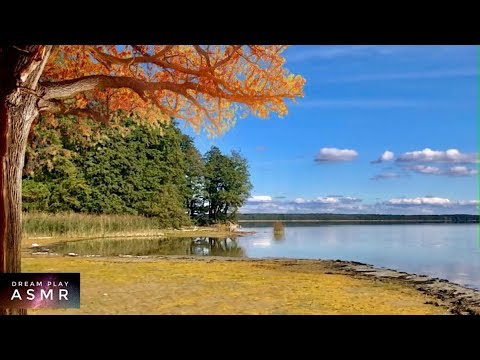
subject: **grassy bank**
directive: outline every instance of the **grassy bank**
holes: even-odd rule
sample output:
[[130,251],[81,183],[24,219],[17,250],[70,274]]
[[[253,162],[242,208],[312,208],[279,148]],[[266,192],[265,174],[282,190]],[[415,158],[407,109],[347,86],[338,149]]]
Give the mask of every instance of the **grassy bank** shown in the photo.
[[23,243],[35,242],[39,244],[59,240],[81,239],[88,238],[127,237],[158,236],[192,237],[201,236],[230,236],[233,234],[224,226],[202,227],[187,227],[180,229],[161,229],[158,222],[155,218],[148,218],[143,216],[127,215],[94,215],[74,213],[60,213],[56,214],[40,213],[23,213]]
[[23,213],[23,235],[29,237],[66,237],[64,238],[74,237],[103,236],[107,234],[123,232],[130,232],[134,231],[139,232],[159,230],[158,221],[154,218],[147,218],[143,216],[127,215],[94,215],[75,213],[60,213],[56,214],[42,213]]
[[356,278],[346,275],[332,273],[332,269],[323,263],[310,262],[305,266],[298,266],[298,262],[267,260],[262,261],[242,260],[162,258],[142,259],[103,258],[98,259],[55,257],[25,257],[23,261],[23,272],[81,272],[81,309],[54,309],[30,310],[28,314],[445,314],[449,312],[445,308],[425,303],[432,299],[410,287],[393,282]]

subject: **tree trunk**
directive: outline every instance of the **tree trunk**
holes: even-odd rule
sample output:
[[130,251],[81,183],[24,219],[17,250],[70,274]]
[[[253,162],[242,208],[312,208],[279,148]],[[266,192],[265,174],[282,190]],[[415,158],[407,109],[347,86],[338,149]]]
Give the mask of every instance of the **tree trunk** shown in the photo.
[[[22,175],[27,139],[32,123],[38,114],[38,104],[39,97],[36,93],[38,82],[50,53],[52,46],[18,46],[0,47],[0,273],[13,273],[21,271],[21,258],[22,212],[21,196],[22,188]],[[26,314],[26,309],[0,309],[0,314]]]

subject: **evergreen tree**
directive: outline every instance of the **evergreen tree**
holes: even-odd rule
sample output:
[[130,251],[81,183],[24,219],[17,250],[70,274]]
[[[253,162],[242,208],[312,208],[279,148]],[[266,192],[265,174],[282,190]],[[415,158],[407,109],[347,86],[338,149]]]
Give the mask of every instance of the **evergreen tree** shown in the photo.
[[230,156],[222,154],[219,148],[213,146],[205,155],[204,159],[205,163],[205,198],[208,208],[208,219],[211,221],[222,221],[235,219],[238,208],[244,204],[250,193],[252,186],[249,179],[249,173],[246,159],[242,157],[239,153],[233,150]]
[[200,224],[235,219],[237,209],[244,204],[251,190],[247,162],[238,152],[233,151],[230,156],[222,154],[218,148],[214,147],[202,157],[192,138],[181,133],[175,121],[155,127],[144,125],[137,119],[124,118],[119,127],[108,127],[98,124],[86,127],[84,132],[79,131],[73,115],[52,120],[46,119],[39,123],[27,149],[23,183],[23,210],[28,211],[44,211],[48,212],[69,211],[103,214],[135,214],[158,218],[160,227],[177,227],[188,224],[192,220]]
[[190,136],[184,135],[182,139],[182,148],[185,159],[185,178],[186,182],[184,196],[185,194],[185,202],[190,218],[202,222],[203,220],[206,209],[204,203],[204,194],[205,196],[204,183],[205,165],[202,156],[194,144],[193,140]]

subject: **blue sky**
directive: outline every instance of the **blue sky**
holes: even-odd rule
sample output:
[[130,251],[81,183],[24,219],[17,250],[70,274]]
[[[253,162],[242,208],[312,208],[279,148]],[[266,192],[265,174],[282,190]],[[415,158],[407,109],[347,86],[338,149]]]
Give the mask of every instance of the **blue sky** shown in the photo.
[[306,78],[305,97],[289,107],[289,114],[282,118],[272,116],[266,120],[251,116],[239,121],[232,129],[217,138],[208,138],[204,133],[196,134],[187,127],[186,132],[194,137],[196,144],[202,153],[214,144],[226,153],[236,148],[248,159],[253,186],[252,195],[241,212],[310,213],[314,212],[415,214],[478,213],[478,73],[479,51],[477,46],[343,46],[291,46],[285,52],[286,68]]

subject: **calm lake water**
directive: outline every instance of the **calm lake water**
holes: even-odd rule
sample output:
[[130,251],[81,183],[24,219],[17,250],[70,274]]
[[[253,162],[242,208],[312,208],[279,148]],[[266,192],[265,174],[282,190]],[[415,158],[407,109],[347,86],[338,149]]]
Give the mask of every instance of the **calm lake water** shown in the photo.
[[446,279],[450,281],[480,290],[480,253],[478,232],[479,224],[412,224],[390,225],[328,225],[290,226],[286,225],[283,236],[278,236],[276,241],[271,227],[246,227],[241,230],[256,231],[254,235],[239,239],[239,243],[248,257],[283,257],[317,259],[335,259],[356,261],[412,273],[423,274]]
[[260,258],[269,257],[281,257],[311,259],[335,259],[356,261],[412,273],[424,274],[445,279],[480,290],[480,251],[478,241],[478,224],[454,224],[350,225],[303,225],[287,224],[283,233],[274,233],[271,226],[244,226],[241,230],[257,232],[255,234],[232,239],[200,238],[87,240],[60,244],[52,250],[61,253],[73,252],[80,255],[98,255],[107,256],[130,255],[210,255]]

